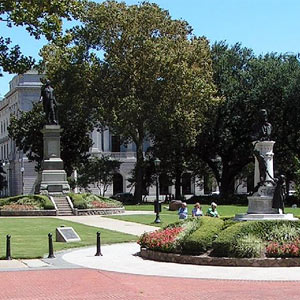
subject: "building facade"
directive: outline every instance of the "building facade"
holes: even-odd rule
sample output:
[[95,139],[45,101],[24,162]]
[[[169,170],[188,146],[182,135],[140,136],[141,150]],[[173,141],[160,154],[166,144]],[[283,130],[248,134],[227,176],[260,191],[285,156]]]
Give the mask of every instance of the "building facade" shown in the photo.
[[[25,154],[18,150],[13,140],[9,138],[8,131],[11,116],[19,116],[21,112],[25,112],[31,110],[34,103],[38,101],[40,97],[40,93],[42,84],[40,80],[41,76],[36,71],[30,71],[23,75],[18,75],[14,77],[10,83],[10,90],[0,102],[0,159],[5,169],[8,184],[7,188],[1,192],[2,196],[34,193],[34,189],[37,179],[37,175],[34,162],[29,162]],[[100,132],[95,129],[91,134],[93,145],[90,150],[91,156],[96,156],[107,155],[121,162],[120,170],[114,177],[113,183],[106,192],[107,197],[120,192],[133,192],[129,179],[136,162],[136,155],[134,143],[122,144],[119,137],[112,134],[109,129]],[[182,192],[187,196],[203,194],[203,191],[195,178],[188,173],[184,173],[182,179]],[[161,186],[160,190],[161,198],[166,194],[175,194],[174,186]],[[155,187],[150,187],[148,199],[155,198]],[[98,194],[99,191],[95,184],[90,186],[92,192]],[[144,142],[144,151],[146,151],[150,144],[149,142]]]

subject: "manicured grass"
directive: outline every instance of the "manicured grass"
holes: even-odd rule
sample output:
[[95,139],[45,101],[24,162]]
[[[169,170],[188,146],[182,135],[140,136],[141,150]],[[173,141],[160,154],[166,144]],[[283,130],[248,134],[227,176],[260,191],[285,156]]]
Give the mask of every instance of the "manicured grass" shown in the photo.
[[[0,218],[0,258],[5,258],[5,241],[7,233],[11,235],[11,250],[13,258],[39,258],[48,253],[48,233],[53,233],[54,251],[77,247],[82,247],[92,245],[96,245],[96,232],[101,231],[101,244],[107,244],[134,241],[138,240],[136,236],[89,226],[68,221],[45,217],[43,218]],[[80,242],[65,243],[63,242],[55,242],[55,229],[62,225],[68,227],[72,227],[77,232],[81,239]]]
[[[221,217],[233,217],[236,215],[234,214],[242,213],[246,213],[248,208],[248,206],[242,205],[218,205],[217,209]],[[153,213],[153,204],[142,204],[140,205],[125,205],[125,209],[129,211],[152,211]],[[286,207],[285,209],[285,213],[291,213],[295,215],[293,216],[300,216],[300,207],[296,208]],[[168,204],[166,204],[162,203],[162,213],[167,214],[177,214],[177,212],[172,211],[168,211],[167,206],[168,208]],[[209,205],[202,205],[202,209],[205,214],[207,210],[209,206]],[[190,215],[194,205],[192,204],[188,204],[188,209]]]
[[[167,211],[168,204],[162,204],[162,211],[160,214],[161,223],[158,224],[154,223],[155,215],[126,215],[108,216],[109,218],[113,218],[121,220],[139,223],[143,224],[148,225],[163,227],[171,223],[178,221],[178,216],[177,211]],[[222,218],[231,218],[235,216],[235,214],[242,213],[246,213],[248,208],[247,206],[233,205],[218,205],[217,209],[219,213]],[[143,204],[141,205],[129,205],[125,206],[126,210],[131,211],[153,211],[153,204]],[[293,213],[296,217],[300,218],[300,208],[293,209],[289,207],[285,209],[285,213]],[[188,208],[189,216],[191,216],[191,212],[194,205],[190,204],[189,203]],[[205,214],[210,205],[202,205],[202,209]]]
[[[240,213],[246,213],[247,211],[247,206],[233,205],[220,205],[217,207],[218,213],[219,211],[220,216],[233,217],[235,214]],[[153,213],[154,208],[154,204],[143,204],[139,205],[125,205],[125,209],[129,211],[152,211]],[[168,204],[167,204],[162,203],[162,213],[165,214],[169,214],[173,215],[173,214],[177,215],[177,211],[169,211],[168,208]],[[202,205],[202,209],[204,213],[205,214],[207,210],[210,206],[208,205]],[[192,210],[194,206],[193,204],[188,204],[188,211],[190,215]],[[299,212],[300,214],[300,210],[299,208]]]

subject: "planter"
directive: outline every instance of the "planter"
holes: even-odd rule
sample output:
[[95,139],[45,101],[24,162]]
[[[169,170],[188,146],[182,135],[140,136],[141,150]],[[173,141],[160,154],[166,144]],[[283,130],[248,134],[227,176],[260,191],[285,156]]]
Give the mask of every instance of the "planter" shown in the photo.
[[101,208],[83,209],[74,209],[74,214],[79,216],[84,215],[110,215],[114,214],[123,213],[125,212],[125,208],[123,207],[121,208]]
[[56,210],[29,210],[11,211],[0,210],[0,216],[56,216]]
[[300,267],[300,258],[236,258],[218,257],[198,256],[186,255],[160,252],[141,248],[139,255],[143,258],[157,261],[178,263],[185,264],[205,265],[218,266],[231,266],[238,267],[236,266],[245,267]]

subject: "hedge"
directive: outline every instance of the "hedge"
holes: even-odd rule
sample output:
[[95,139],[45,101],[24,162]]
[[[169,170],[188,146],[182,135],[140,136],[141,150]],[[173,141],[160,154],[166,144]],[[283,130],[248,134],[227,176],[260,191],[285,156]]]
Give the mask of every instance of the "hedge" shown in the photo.
[[213,240],[217,237],[222,228],[224,223],[221,219],[217,218],[207,217],[200,217],[200,227],[194,232],[184,240],[182,247],[183,253],[190,254],[200,254],[205,252],[212,247]]
[[[300,222],[296,221],[289,221],[272,220],[268,221],[260,221],[242,222],[238,222],[220,232],[218,238],[214,241],[212,246],[214,250],[211,254],[214,256],[223,257],[236,257],[236,246],[239,239],[252,235],[263,241],[271,241],[274,237],[274,230],[282,228],[282,229],[286,228],[287,230],[286,234],[288,235],[290,230],[287,229],[291,228],[295,228],[300,234]],[[281,233],[285,234],[284,229]],[[287,239],[289,238],[287,235]]]

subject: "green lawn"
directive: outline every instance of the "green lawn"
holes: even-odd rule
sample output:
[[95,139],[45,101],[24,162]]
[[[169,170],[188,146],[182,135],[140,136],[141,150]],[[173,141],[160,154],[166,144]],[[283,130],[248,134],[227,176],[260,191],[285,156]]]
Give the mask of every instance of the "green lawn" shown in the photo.
[[[11,234],[11,252],[13,258],[39,258],[48,253],[48,234],[50,231],[53,235],[54,252],[68,248],[81,247],[92,245],[96,245],[96,232],[101,231],[101,244],[107,244],[132,241],[138,240],[136,236],[84,225],[68,221],[45,217],[43,218],[0,218],[0,257],[2,260],[5,256],[6,235]],[[69,243],[55,242],[55,229],[61,225],[73,227],[80,237],[82,241]]]
[[[227,217],[233,216],[237,213],[246,213],[247,209],[247,206],[235,205],[220,205],[216,208],[221,216],[229,216]],[[143,204],[139,205],[125,205],[125,209],[129,211],[152,211],[153,213],[154,208],[154,204]],[[162,213],[164,214],[177,215],[177,211],[169,211],[168,208],[168,204],[162,204]],[[193,204],[188,204],[188,209],[190,215],[194,206]],[[209,205],[202,205],[202,209],[204,213],[206,212],[209,207]],[[300,208],[299,210],[299,215],[300,213]]]
[[[168,205],[163,203],[162,207],[162,211],[160,214],[161,223],[158,224],[154,223],[155,217],[154,215],[126,215],[108,216],[109,218],[113,218],[121,220],[139,223],[143,224],[148,225],[163,227],[171,223],[178,221],[177,211],[170,211],[167,209]],[[217,209],[221,217],[233,217],[239,213],[246,213],[248,206],[232,205],[218,205]],[[143,204],[141,205],[129,205],[125,206],[126,210],[131,211],[153,211],[153,204]],[[300,208],[293,209],[289,207],[285,209],[285,213],[293,213],[296,217],[300,218]],[[194,205],[190,204],[189,203],[188,208],[189,216],[191,216],[191,212]],[[202,205],[202,209],[205,214],[210,205]]]
[[[240,213],[246,213],[247,211],[248,206],[244,205],[218,205],[217,209],[220,215],[224,217],[233,217],[235,214]],[[154,208],[153,204],[147,203],[149,204],[133,205],[125,205],[125,209],[129,211],[152,211],[153,213]],[[286,207],[285,209],[285,213],[292,213],[296,216],[300,216],[300,207],[299,207],[295,209],[290,207]],[[177,214],[177,212],[172,211],[168,211],[168,204],[166,204],[162,203],[162,213],[167,214]],[[192,204],[188,204],[188,210],[190,215],[194,205]],[[210,205],[202,205],[202,209],[205,213]]]

